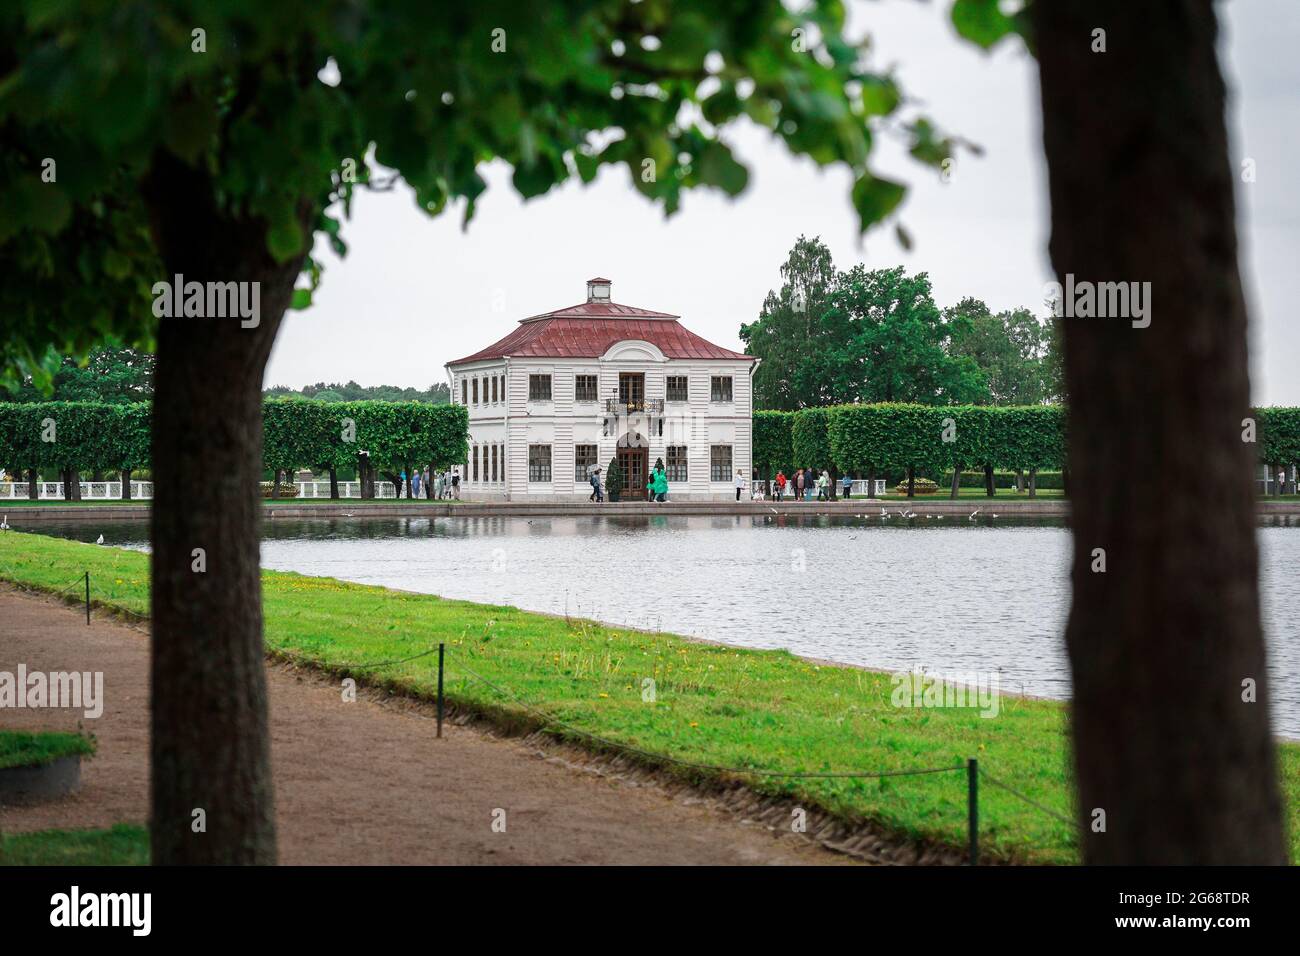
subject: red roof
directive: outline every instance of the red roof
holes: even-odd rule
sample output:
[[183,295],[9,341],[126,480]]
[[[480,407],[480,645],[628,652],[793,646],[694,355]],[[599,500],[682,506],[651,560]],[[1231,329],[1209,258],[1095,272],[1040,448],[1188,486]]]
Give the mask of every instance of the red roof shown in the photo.
[[614,303],[589,301],[581,304],[521,320],[519,327],[503,338],[477,353],[446,363],[450,365],[508,357],[594,358],[601,356],[613,345],[623,340],[640,340],[652,343],[671,359],[725,359],[753,361],[754,357],[715,345],[686,329],[678,322],[678,316]]

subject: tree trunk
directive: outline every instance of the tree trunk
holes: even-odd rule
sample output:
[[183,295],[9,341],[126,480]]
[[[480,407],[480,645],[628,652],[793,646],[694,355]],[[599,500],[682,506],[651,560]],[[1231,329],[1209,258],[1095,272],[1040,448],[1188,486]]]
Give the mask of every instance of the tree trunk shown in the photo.
[[[1251,444],[1242,443],[1240,421],[1250,413],[1246,315],[1237,262],[1233,172],[1224,125],[1224,87],[1216,60],[1216,22],[1211,0],[1140,4],[1125,0],[1056,0],[1033,4],[1052,218],[1051,258],[1059,282],[1147,282],[1158,305],[1147,328],[1134,328],[1128,318],[1063,319],[1067,393],[1088,398],[1069,404],[1069,466],[1077,481],[1072,505],[1073,599],[1066,635],[1073,676],[1072,727],[1085,862],[1096,864],[1284,864],[1286,860],[1269,711],[1269,681],[1260,624]],[[1172,482],[1153,497],[1139,476],[1195,473],[1198,483]],[[1109,53],[1092,53],[1088,38],[1099,24],[1110,33]],[[1105,549],[1106,573],[1092,572],[1097,548]],[[1096,830],[1097,811],[1105,812],[1105,833]]]
[[39,500],[40,486],[37,469],[33,467],[28,469],[28,492],[29,500],[34,501]]
[[830,483],[828,489],[828,494],[829,500],[838,500],[837,491],[839,484],[839,473],[837,467],[832,465],[830,468]]
[[331,465],[328,470],[330,487],[330,496],[331,500],[338,500],[340,497],[336,466]]
[[1023,494],[1025,490],[1025,482],[1023,469],[1019,468],[1015,468],[1015,488],[1017,494]]
[[908,466],[907,471],[907,497],[910,499],[914,497],[915,473],[914,466]]
[[[182,274],[186,282],[258,282],[259,316],[256,326],[245,327],[239,318],[175,318],[160,320],[153,412],[153,474],[155,495],[151,515],[151,726],[151,849],[154,864],[273,864],[276,859],[272,778],[270,770],[259,556],[263,370],[304,256],[276,264],[266,251],[266,224],[260,220],[230,220],[218,209],[209,175],[161,152],[154,155],[144,190],[156,243],[168,276]],[[306,206],[297,210],[299,225],[308,236],[316,211]],[[198,571],[195,549],[201,549],[205,570]]]
[[70,468],[66,468],[62,470],[61,476],[64,492],[64,501],[81,501],[79,474],[76,469]]
[[92,470],[91,482],[104,482],[104,472],[100,469]]
[[990,464],[984,465],[984,473],[986,497],[992,498],[996,496],[996,491],[994,473],[994,467]]
[[1030,468],[1028,472],[1028,495],[1031,499],[1036,497],[1037,488],[1036,484],[1037,468]]
[[1062,497],[1069,498],[1070,480],[1070,472],[1068,467],[1062,467]]
[[369,455],[361,452],[358,456],[357,470],[361,499],[373,499],[375,495],[373,473],[370,463]]
[[1275,485],[1274,493],[1276,497],[1280,497],[1283,493],[1284,487],[1284,482],[1277,479],[1278,474],[1282,471],[1282,466],[1278,465],[1273,466],[1273,473]]
[[874,468],[869,468],[867,474],[867,498],[874,498],[874,490],[875,476],[876,474]]
[[960,481],[962,473],[960,467],[954,466],[950,492],[950,498],[954,500],[959,498]]
[[132,469],[128,468],[124,468],[120,470],[120,479],[122,486],[122,500],[132,500],[131,487],[131,479]]

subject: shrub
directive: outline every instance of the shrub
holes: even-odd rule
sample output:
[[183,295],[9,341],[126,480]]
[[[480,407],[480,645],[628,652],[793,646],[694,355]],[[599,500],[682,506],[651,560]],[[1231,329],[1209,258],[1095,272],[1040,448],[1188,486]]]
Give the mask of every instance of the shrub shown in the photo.
[[[939,490],[938,484],[934,481],[930,479],[917,476],[914,480],[914,493],[917,495],[925,495],[936,494]],[[899,494],[906,495],[908,490],[908,481],[905,479],[895,486],[895,491]]]

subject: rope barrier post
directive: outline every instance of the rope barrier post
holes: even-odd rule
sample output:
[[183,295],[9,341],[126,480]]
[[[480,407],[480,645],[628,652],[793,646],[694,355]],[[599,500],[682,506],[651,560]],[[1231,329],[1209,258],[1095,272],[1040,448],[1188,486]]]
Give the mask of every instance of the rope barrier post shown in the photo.
[[444,661],[445,643],[439,643],[438,664],[437,699],[437,730],[436,735],[439,739],[443,736],[442,729],[444,714]]
[[978,762],[976,758],[969,758],[967,762],[968,780],[968,819],[969,841],[969,865],[978,867]]
[[88,569],[85,573],[85,599],[86,621],[88,627],[90,624],[90,579]]

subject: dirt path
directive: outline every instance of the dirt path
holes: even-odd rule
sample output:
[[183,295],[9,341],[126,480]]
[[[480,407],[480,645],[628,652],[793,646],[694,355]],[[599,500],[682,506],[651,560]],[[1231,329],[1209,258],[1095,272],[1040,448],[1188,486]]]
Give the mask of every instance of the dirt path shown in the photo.
[[[804,864],[849,862],[798,834],[776,832],[716,807],[711,801],[673,796],[660,788],[572,769],[518,740],[499,739],[476,727],[446,725],[442,741],[435,738],[433,722],[419,712],[397,710],[367,698],[344,704],[338,686],[284,667],[270,666],[269,676],[273,766],[281,862],[288,864]],[[106,699],[102,717],[82,722],[98,739],[98,755],[83,766],[82,790],[66,800],[36,807],[0,808],[0,830],[11,832],[61,827],[105,827],[117,822],[145,822],[148,809],[148,636],[146,631],[103,617],[88,626],[78,610],[0,584],[0,669],[103,671]],[[82,714],[71,710],[0,710],[0,727],[15,729],[75,729]],[[506,810],[506,833],[494,833],[491,825],[496,808]]]

